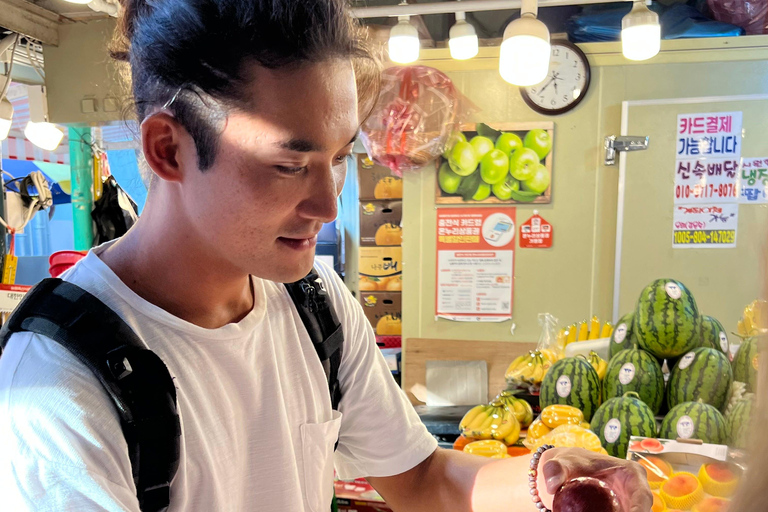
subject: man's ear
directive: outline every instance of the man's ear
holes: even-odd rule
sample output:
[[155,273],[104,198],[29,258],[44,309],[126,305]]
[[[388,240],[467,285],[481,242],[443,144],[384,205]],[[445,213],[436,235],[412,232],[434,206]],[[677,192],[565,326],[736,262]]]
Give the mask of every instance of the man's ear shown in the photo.
[[188,145],[190,137],[186,131],[173,116],[166,113],[160,112],[146,118],[141,125],[142,146],[145,158],[149,166],[158,177],[169,182],[182,182],[184,177],[181,164],[184,159],[181,154],[182,148]]

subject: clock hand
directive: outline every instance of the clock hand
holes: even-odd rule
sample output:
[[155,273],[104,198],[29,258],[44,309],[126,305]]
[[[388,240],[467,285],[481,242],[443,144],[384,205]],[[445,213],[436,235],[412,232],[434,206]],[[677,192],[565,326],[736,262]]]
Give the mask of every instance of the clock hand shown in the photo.
[[543,93],[546,88],[551,84],[554,83],[555,79],[554,76],[539,92],[539,94]]

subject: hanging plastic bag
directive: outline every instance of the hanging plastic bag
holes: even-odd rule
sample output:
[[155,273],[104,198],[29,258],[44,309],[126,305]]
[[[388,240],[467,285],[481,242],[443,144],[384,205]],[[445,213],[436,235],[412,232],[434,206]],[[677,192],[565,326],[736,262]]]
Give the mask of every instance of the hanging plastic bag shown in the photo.
[[471,110],[470,104],[456,88],[448,76],[436,69],[424,66],[390,67],[382,73],[381,90],[377,105],[362,127],[362,141],[369,155],[376,163],[389,167],[397,176],[402,176],[403,171],[420,169],[438,158],[442,153],[449,135]]
[[768,14],[768,0],[708,0],[708,5],[715,19],[719,21],[739,26],[745,30],[748,35],[764,34],[765,30],[766,15]]
[[538,322],[542,329],[537,346],[537,350],[543,354],[553,363],[564,357],[564,346],[558,345],[558,335],[557,331],[558,319],[549,313],[540,313],[538,316]]
[[95,224],[94,245],[98,245],[117,238],[125,234],[132,225],[138,220],[137,205],[117,183],[114,177],[110,176],[103,182],[102,195],[94,204],[92,215]]

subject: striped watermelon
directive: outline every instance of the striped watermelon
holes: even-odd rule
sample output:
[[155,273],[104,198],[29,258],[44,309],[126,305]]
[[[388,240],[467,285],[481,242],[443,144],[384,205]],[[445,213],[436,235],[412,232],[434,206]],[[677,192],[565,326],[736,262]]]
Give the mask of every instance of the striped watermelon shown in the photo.
[[758,355],[758,346],[755,338],[748,338],[743,340],[734,359],[733,364],[734,380],[745,383],[749,392],[755,392],[757,383]]
[[678,438],[689,439],[699,439],[706,443],[717,444],[723,444],[726,440],[726,431],[725,420],[722,414],[713,406],[699,402],[685,402],[671,409],[664,419],[659,434],[659,438],[674,440]]
[[582,411],[586,421],[590,420],[600,404],[600,381],[597,373],[590,363],[583,357],[571,357],[562,359],[550,367],[542,382],[540,392],[540,405],[542,409],[552,404],[562,404],[574,406]]
[[700,326],[700,317],[695,300],[684,284],[671,279],[660,279],[645,287],[640,296],[636,309],[634,321],[634,331],[640,347],[659,358],[666,358],[679,356],[699,346]]
[[626,458],[630,436],[656,437],[656,425],[653,411],[634,393],[628,393],[622,397],[611,398],[601,405],[591,421],[590,428],[600,439],[602,445],[609,454],[622,459]]
[[618,353],[629,348],[633,348],[636,344],[636,338],[633,331],[634,317],[634,311],[633,311],[621,317],[611,335],[609,347],[609,359],[614,357]]
[[648,405],[654,414],[658,413],[662,403],[664,392],[664,381],[662,371],[656,359],[648,353],[635,347],[618,353],[610,360],[603,383],[603,400],[607,400],[624,396],[628,392],[636,392],[644,403]]
[[755,404],[755,395],[750,393],[746,395],[735,403],[732,409],[726,416],[726,428],[729,446],[740,449],[745,449],[749,440],[749,430],[752,413],[753,408]]
[[733,373],[730,362],[725,354],[715,348],[699,347],[683,355],[671,372],[667,388],[667,398],[668,404],[671,408],[684,402],[695,402],[699,400],[713,406],[722,411],[728,402],[733,377]]
[[707,315],[701,315],[701,339],[700,346],[714,348],[726,354],[729,354],[729,340],[725,329],[721,323],[716,319]]

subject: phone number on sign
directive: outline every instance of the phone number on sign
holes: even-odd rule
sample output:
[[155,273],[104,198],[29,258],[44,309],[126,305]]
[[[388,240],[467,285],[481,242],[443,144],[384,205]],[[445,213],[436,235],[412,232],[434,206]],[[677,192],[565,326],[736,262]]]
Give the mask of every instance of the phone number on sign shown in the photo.
[[735,244],[736,230],[684,230],[682,231],[674,231],[674,244]]
[[738,190],[735,184],[731,183],[721,184],[716,185],[712,184],[704,185],[676,185],[675,190],[675,197],[678,199],[701,198],[736,198]]

